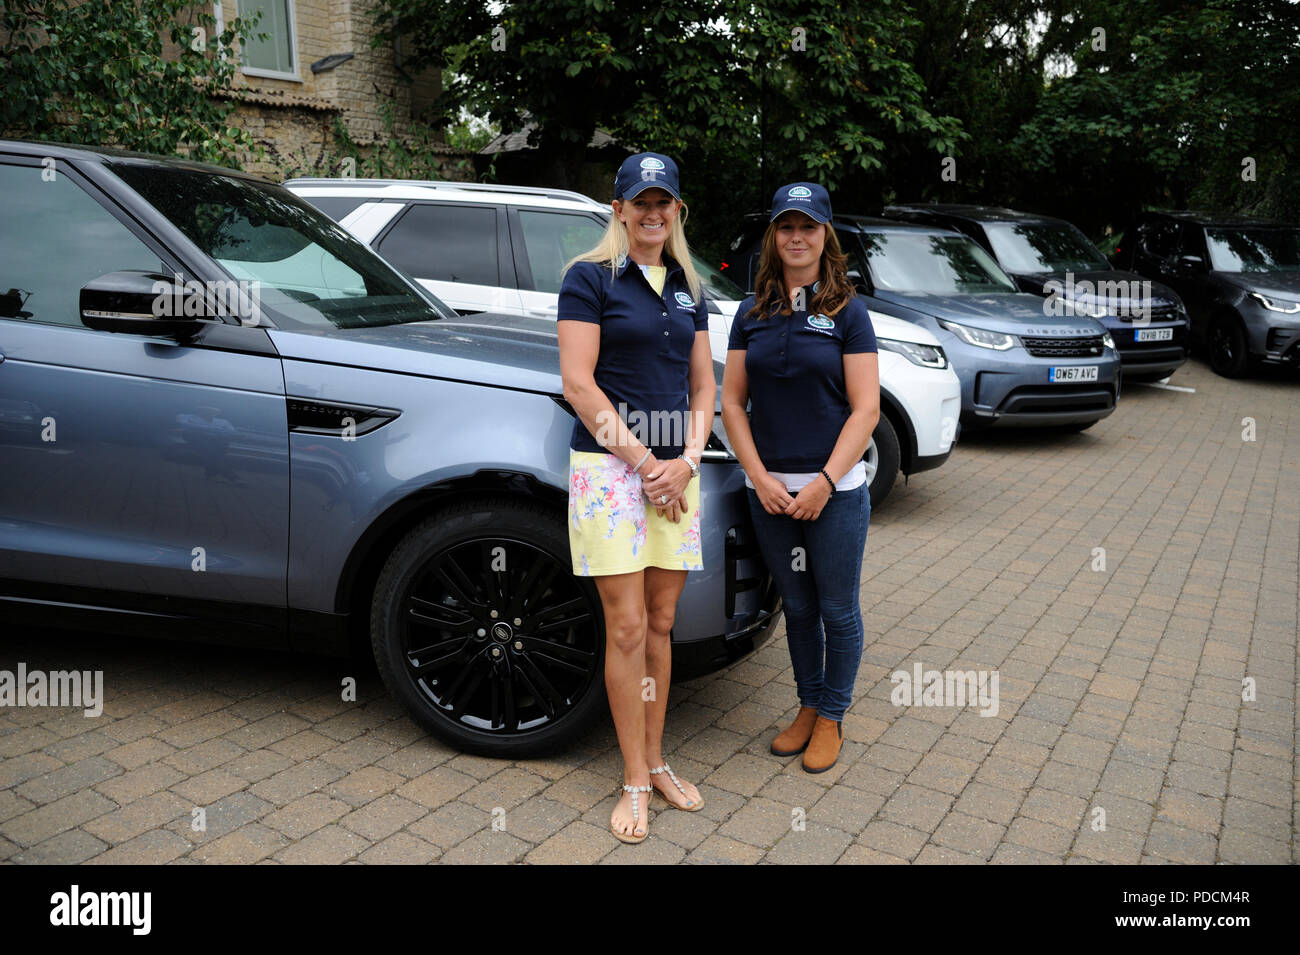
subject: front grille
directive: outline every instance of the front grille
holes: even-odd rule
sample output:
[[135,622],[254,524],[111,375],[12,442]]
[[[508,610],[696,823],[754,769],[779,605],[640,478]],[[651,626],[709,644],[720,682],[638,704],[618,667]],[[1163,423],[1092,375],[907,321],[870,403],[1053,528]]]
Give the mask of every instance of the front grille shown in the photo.
[[1073,386],[1023,386],[1013,389],[1004,399],[997,410],[1004,414],[1022,414],[1072,412],[1105,411],[1115,404],[1114,388],[1090,383]]
[[1044,338],[1021,337],[1022,343],[1031,356],[1043,358],[1074,358],[1097,357],[1103,354],[1102,335],[1080,337]]
[[1184,360],[1187,356],[1186,348],[1181,345],[1170,346],[1169,342],[1156,342],[1154,343],[1140,343],[1134,346],[1119,349],[1121,359],[1125,366],[1131,363],[1142,364],[1156,364]]
[[1175,305],[1153,306],[1149,307],[1149,315],[1143,314],[1140,305],[1130,307],[1123,307],[1116,309],[1117,315],[1120,320],[1126,322],[1138,321],[1161,322],[1176,321],[1181,317]]
[[1286,348],[1292,337],[1300,339],[1300,335],[1295,328],[1283,328],[1273,327],[1268,329],[1266,345],[1266,349],[1271,352]]
[[[753,589],[763,587],[772,580],[753,537],[752,529],[747,522],[740,526],[729,528],[725,536],[724,550],[725,554],[725,570],[724,601],[726,617],[733,618],[737,613],[737,596]],[[741,577],[741,565],[743,561],[746,565],[751,575],[747,577]]]

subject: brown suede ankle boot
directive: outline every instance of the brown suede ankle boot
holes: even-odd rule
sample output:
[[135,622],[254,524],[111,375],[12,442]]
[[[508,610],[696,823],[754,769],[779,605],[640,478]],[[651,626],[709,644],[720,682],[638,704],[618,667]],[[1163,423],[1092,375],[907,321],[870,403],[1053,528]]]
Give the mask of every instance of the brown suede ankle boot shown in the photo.
[[782,757],[796,755],[804,750],[812,735],[817,712],[814,707],[801,707],[793,724],[775,737],[770,747],[772,754]]
[[838,759],[842,743],[842,724],[838,721],[833,721],[817,716],[813,731],[802,760],[803,769],[810,773],[821,773],[831,768]]

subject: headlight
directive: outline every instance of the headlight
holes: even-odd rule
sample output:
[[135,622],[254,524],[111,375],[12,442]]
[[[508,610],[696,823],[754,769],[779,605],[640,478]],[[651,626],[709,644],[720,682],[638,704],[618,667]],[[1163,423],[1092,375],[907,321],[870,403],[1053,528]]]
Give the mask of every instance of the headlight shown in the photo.
[[941,347],[898,340],[878,338],[877,343],[880,349],[889,351],[902,355],[914,364],[930,368],[941,369],[948,367],[948,362]]
[[938,320],[938,325],[971,345],[997,350],[1006,350],[1011,348],[1016,342],[1014,337],[1010,335],[962,325],[950,321]]
[[1107,331],[1103,333],[1102,342],[1105,347],[1114,350],[1115,348],[1115,343],[1110,333]]
[[1063,303],[1072,310],[1077,315],[1083,315],[1091,318],[1098,319],[1105,317],[1110,313],[1105,307],[1091,303],[1085,300],[1074,299],[1076,300],[1067,300]]
[[1300,311],[1300,302],[1289,302],[1281,300],[1271,299],[1259,293],[1253,292],[1249,295],[1260,303],[1267,309],[1271,311],[1287,314],[1294,314]]

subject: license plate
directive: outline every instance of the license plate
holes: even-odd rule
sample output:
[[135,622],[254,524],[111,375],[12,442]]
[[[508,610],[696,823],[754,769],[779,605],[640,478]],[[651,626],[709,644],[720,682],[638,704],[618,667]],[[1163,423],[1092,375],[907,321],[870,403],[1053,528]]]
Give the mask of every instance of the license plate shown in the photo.
[[1098,381],[1098,367],[1094,365],[1087,366],[1055,366],[1049,368],[1049,383],[1065,383]]
[[1173,328],[1157,328],[1155,329],[1137,329],[1134,333],[1134,342],[1167,341],[1172,340],[1173,334]]

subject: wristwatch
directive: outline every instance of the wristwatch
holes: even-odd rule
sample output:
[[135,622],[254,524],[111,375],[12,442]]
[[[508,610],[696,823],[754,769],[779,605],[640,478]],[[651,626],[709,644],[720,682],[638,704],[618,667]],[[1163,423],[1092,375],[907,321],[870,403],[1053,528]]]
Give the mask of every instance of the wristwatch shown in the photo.
[[691,471],[691,478],[698,478],[699,474],[699,465],[691,460],[684,452],[679,457],[687,463]]

